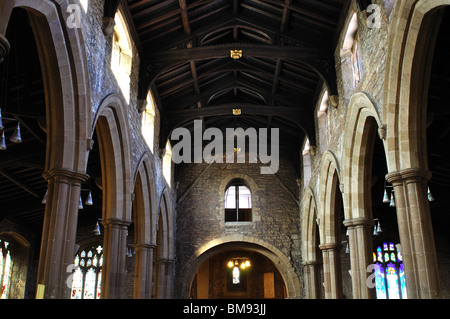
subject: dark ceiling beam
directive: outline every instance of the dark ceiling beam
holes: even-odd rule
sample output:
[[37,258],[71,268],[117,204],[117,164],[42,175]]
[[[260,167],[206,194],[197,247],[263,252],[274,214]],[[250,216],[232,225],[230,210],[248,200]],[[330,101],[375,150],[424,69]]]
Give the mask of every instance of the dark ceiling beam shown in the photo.
[[[237,120],[249,118],[260,115],[282,118],[292,126],[297,127],[307,134],[310,141],[311,145],[315,145],[314,116],[312,112],[306,112],[297,107],[277,107],[262,105],[240,104],[238,105],[234,104],[229,104],[184,110],[165,112],[161,115],[161,120],[160,145],[165,145],[167,140],[174,129],[178,127],[183,127],[188,125],[196,119],[213,117],[218,118],[226,116],[232,116]],[[241,109],[241,115],[233,116],[233,110],[237,108]],[[283,127],[279,129],[281,131],[286,127]]]
[[242,115],[249,115],[253,114],[257,115],[276,116],[286,117],[292,119],[308,117],[310,116],[311,112],[302,111],[301,108],[294,106],[277,106],[255,105],[244,105],[237,103],[215,106],[211,106],[200,108],[180,110],[173,110],[164,112],[163,116],[166,116],[171,119],[183,118],[184,119],[193,119],[203,117],[229,115],[233,114],[233,109],[240,109]]
[[[168,101],[165,109],[169,110],[176,109],[182,109],[197,104],[198,101],[207,101],[216,93],[223,90],[244,89],[258,93],[265,97],[268,100],[273,100],[281,102],[288,105],[293,103],[293,101],[300,101],[299,96],[294,94],[290,95],[282,94],[273,94],[272,91],[250,82],[242,79],[235,81],[230,77],[221,82],[211,85],[199,95],[195,96],[191,95],[184,98],[175,97],[172,102]],[[301,105],[297,105],[297,107],[301,107]]]
[[360,11],[366,11],[367,7],[371,4],[372,4],[372,0],[358,0],[356,1],[359,7]]
[[138,97],[144,100],[150,86],[162,72],[178,64],[186,62],[230,57],[230,50],[242,50],[244,57],[249,56],[253,57],[277,59],[287,60],[291,60],[308,66],[318,74],[327,85],[331,96],[337,95],[336,71],[333,57],[322,50],[307,48],[287,47],[276,45],[260,45],[237,43],[227,44],[203,47],[199,47],[177,50],[170,50],[162,52],[155,52],[148,55],[146,61],[151,61],[151,63],[144,64],[140,74],[142,83]]
[[18,186],[22,189],[30,194],[35,197],[39,199],[41,199],[41,196],[22,182],[15,177],[8,173],[2,170],[0,170],[0,174],[11,182]]
[[281,24],[280,29],[281,33],[284,33],[287,27],[289,20],[289,15],[290,11],[289,7],[291,3],[291,0],[285,0],[285,5],[283,8]]

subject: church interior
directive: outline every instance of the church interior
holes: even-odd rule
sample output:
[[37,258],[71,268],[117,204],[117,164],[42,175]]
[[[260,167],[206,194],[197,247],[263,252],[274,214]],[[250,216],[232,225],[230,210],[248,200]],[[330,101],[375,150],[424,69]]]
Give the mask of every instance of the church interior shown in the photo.
[[[450,299],[450,179],[450,68],[450,0],[0,0],[0,271],[0,299]],[[212,138],[233,131],[231,151],[225,154],[225,141]],[[203,142],[182,144],[200,131]],[[277,165],[268,172],[268,155]],[[250,134],[259,130],[256,143]]]

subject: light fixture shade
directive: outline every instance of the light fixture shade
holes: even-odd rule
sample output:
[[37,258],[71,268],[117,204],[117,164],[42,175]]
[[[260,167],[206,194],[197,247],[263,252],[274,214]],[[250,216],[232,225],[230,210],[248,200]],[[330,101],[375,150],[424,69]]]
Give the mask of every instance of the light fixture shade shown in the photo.
[[2,135],[0,139],[0,150],[5,150],[7,149],[6,144],[5,138],[4,131],[2,131]]
[[377,226],[375,224],[373,231],[373,236],[377,236],[378,234],[377,230]]
[[346,253],[348,254],[349,252],[349,244],[347,241],[345,252]]
[[80,210],[84,208],[83,205],[81,196],[80,195],[79,204],[79,208]]
[[46,204],[47,203],[48,189],[47,189],[45,194],[41,202],[42,204]]
[[435,199],[430,190],[428,186],[428,191],[427,195],[428,199],[430,202],[435,200]]
[[0,130],[4,130],[4,127],[2,121],[1,108],[0,109]]
[[97,222],[94,229],[94,234],[98,236],[101,235],[100,227],[98,221]]
[[377,227],[377,231],[376,229],[377,233],[379,233],[383,232],[383,230],[381,228],[380,223],[378,220]]
[[21,143],[22,141],[21,135],[20,122],[18,122],[17,126],[13,134],[10,139],[13,143]]
[[93,200],[92,196],[91,191],[90,191],[87,198],[85,202],[85,205],[90,206],[94,205],[93,204]]
[[390,201],[389,195],[387,193],[386,187],[384,190],[383,203],[389,203]]
[[389,206],[391,207],[395,207],[395,197],[393,192],[392,191],[391,198]]

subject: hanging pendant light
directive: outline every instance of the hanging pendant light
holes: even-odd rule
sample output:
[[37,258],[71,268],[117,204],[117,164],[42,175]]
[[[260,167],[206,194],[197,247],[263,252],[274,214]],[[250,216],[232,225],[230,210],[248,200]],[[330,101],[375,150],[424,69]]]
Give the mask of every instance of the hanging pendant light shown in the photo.
[[93,204],[93,200],[92,196],[91,191],[90,191],[87,198],[85,202],[85,205],[90,206],[94,205]]
[[2,121],[1,108],[0,109],[0,130],[4,130],[4,127]]
[[13,143],[20,143],[22,142],[20,126],[20,121],[19,121],[15,130],[13,134],[10,139]]
[[380,221],[378,219],[377,228],[376,230],[378,235],[380,233],[384,231],[382,230],[380,225]]
[[94,234],[98,236],[101,235],[100,227],[98,221],[97,222],[94,229]]
[[7,149],[6,144],[5,138],[4,131],[2,131],[2,135],[0,139],[0,150],[5,150]]
[[346,253],[348,254],[349,252],[349,244],[347,241],[345,252]]
[[375,224],[373,231],[373,236],[377,236],[378,234],[377,230],[377,226]]
[[390,199],[387,193],[386,187],[384,190],[383,203],[389,203],[390,201]]
[[41,202],[42,204],[46,204],[47,203],[48,189],[47,189],[45,194]]
[[430,202],[435,200],[435,199],[430,190],[428,186],[428,188],[427,195],[428,199]]
[[84,208],[83,205],[81,196],[80,195],[79,204],[79,208],[78,206],[79,210],[80,210]]
[[391,207],[395,207],[395,201],[394,192],[392,192],[391,197],[390,203],[389,206]]

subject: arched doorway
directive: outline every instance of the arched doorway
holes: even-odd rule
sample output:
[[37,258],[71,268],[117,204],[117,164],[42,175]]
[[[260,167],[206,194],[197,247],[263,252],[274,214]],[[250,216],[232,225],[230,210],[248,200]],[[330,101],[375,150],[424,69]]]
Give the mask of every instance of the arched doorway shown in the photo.
[[282,276],[272,261],[266,257],[254,251],[242,249],[234,249],[230,250],[225,250],[210,257],[200,265],[191,286],[190,297],[194,299],[232,299],[236,298],[243,299],[282,299],[286,297],[286,288]]
[[222,253],[230,251],[243,251],[257,253],[273,263],[283,279],[285,290],[284,297],[290,299],[300,298],[302,290],[298,274],[287,257],[278,249],[274,246],[256,238],[236,234],[219,238],[221,239],[212,240],[197,250],[186,263],[181,271],[182,277],[180,284],[180,296],[183,298],[189,298],[194,279],[201,266],[210,258]]

